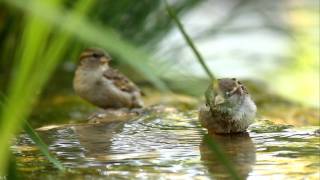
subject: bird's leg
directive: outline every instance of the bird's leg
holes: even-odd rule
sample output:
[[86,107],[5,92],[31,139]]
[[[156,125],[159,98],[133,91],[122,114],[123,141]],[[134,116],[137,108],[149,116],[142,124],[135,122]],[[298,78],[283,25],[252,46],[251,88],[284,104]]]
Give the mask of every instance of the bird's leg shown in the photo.
[[95,112],[88,117],[88,120],[91,120],[99,118],[104,118],[106,116],[106,112],[105,114],[104,110],[100,110],[96,112]]
[[129,110],[131,111],[130,112],[134,113],[138,115],[140,115],[144,113],[144,110],[141,108],[133,108]]

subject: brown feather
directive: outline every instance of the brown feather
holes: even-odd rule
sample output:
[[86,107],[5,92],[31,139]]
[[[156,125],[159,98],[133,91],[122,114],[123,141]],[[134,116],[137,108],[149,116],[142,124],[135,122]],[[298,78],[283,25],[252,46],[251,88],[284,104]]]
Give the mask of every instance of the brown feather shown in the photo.
[[120,90],[131,93],[136,91],[137,92],[141,93],[140,91],[135,84],[122,74],[117,70],[109,68],[109,69],[104,72],[104,77],[112,81],[114,85],[120,89]]

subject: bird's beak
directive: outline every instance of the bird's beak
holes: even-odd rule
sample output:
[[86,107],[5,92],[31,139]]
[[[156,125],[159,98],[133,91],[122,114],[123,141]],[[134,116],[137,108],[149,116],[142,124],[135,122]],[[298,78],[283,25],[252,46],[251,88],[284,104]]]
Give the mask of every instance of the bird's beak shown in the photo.
[[232,91],[231,90],[230,94],[234,94],[237,90],[240,94],[241,95],[244,93],[241,87],[243,85],[241,85],[237,83],[236,86],[237,87],[234,87]]
[[101,63],[104,64],[109,62],[110,60],[105,57],[101,57],[100,60]]
[[242,90],[242,85],[237,83],[237,87],[236,85],[235,89],[236,87],[235,91],[238,91],[240,94],[241,95],[245,94],[244,93],[243,88]]
[[244,92],[241,86],[238,87],[238,88],[240,92],[240,95],[243,95],[244,93]]
[[224,103],[225,101],[225,100],[222,96],[218,94],[219,95],[215,96],[214,103],[214,105],[218,105]]

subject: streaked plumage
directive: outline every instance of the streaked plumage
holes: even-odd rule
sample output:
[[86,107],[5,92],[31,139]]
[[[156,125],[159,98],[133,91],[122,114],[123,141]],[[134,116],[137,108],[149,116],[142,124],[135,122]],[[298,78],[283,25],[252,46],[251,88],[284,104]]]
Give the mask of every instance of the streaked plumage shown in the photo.
[[224,79],[219,79],[217,83],[212,83],[209,87],[206,93],[206,104],[200,107],[199,115],[199,119],[203,127],[207,128],[210,133],[234,133],[245,132],[248,127],[254,120],[256,113],[256,106],[248,93],[246,88],[239,81],[234,78],[222,78]]
[[91,103],[97,106],[105,109],[112,108],[138,108],[143,106],[143,102],[141,97],[141,93],[138,87],[131,81],[125,76],[118,71],[109,67],[109,63],[111,59],[111,57],[101,49],[92,48],[88,48],[81,53],[80,58],[80,63],[77,68],[74,79],[73,84],[75,92],[81,97]]

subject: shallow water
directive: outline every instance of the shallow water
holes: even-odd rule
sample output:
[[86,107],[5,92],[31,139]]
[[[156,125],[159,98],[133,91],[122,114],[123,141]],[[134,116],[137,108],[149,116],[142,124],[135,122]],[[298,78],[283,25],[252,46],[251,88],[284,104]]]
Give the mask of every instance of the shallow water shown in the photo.
[[[197,120],[197,115],[196,111],[184,113],[177,111],[169,111],[148,114],[134,119],[126,123],[122,122],[68,125],[51,128],[43,128],[39,132],[50,149],[69,170],[63,173],[56,170],[45,159],[25,134],[21,134],[12,148],[16,156],[19,170],[25,179],[55,179],[59,178],[104,179],[189,179],[229,179],[228,173],[204,140],[205,130],[201,128]],[[218,144],[229,158],[238,173],[242,178],[253,179],[318,179],[320,164],[319,154],[320,146],[319,137],[315,136],[313,132],[318,127],[304,127],[296,128],[288,126],[281,128],[272,128],[270,122],[269,125],[272,132],[259,123],[252,127],[248,134],[239,134],[231,136],[224,136],[210,135]]]

